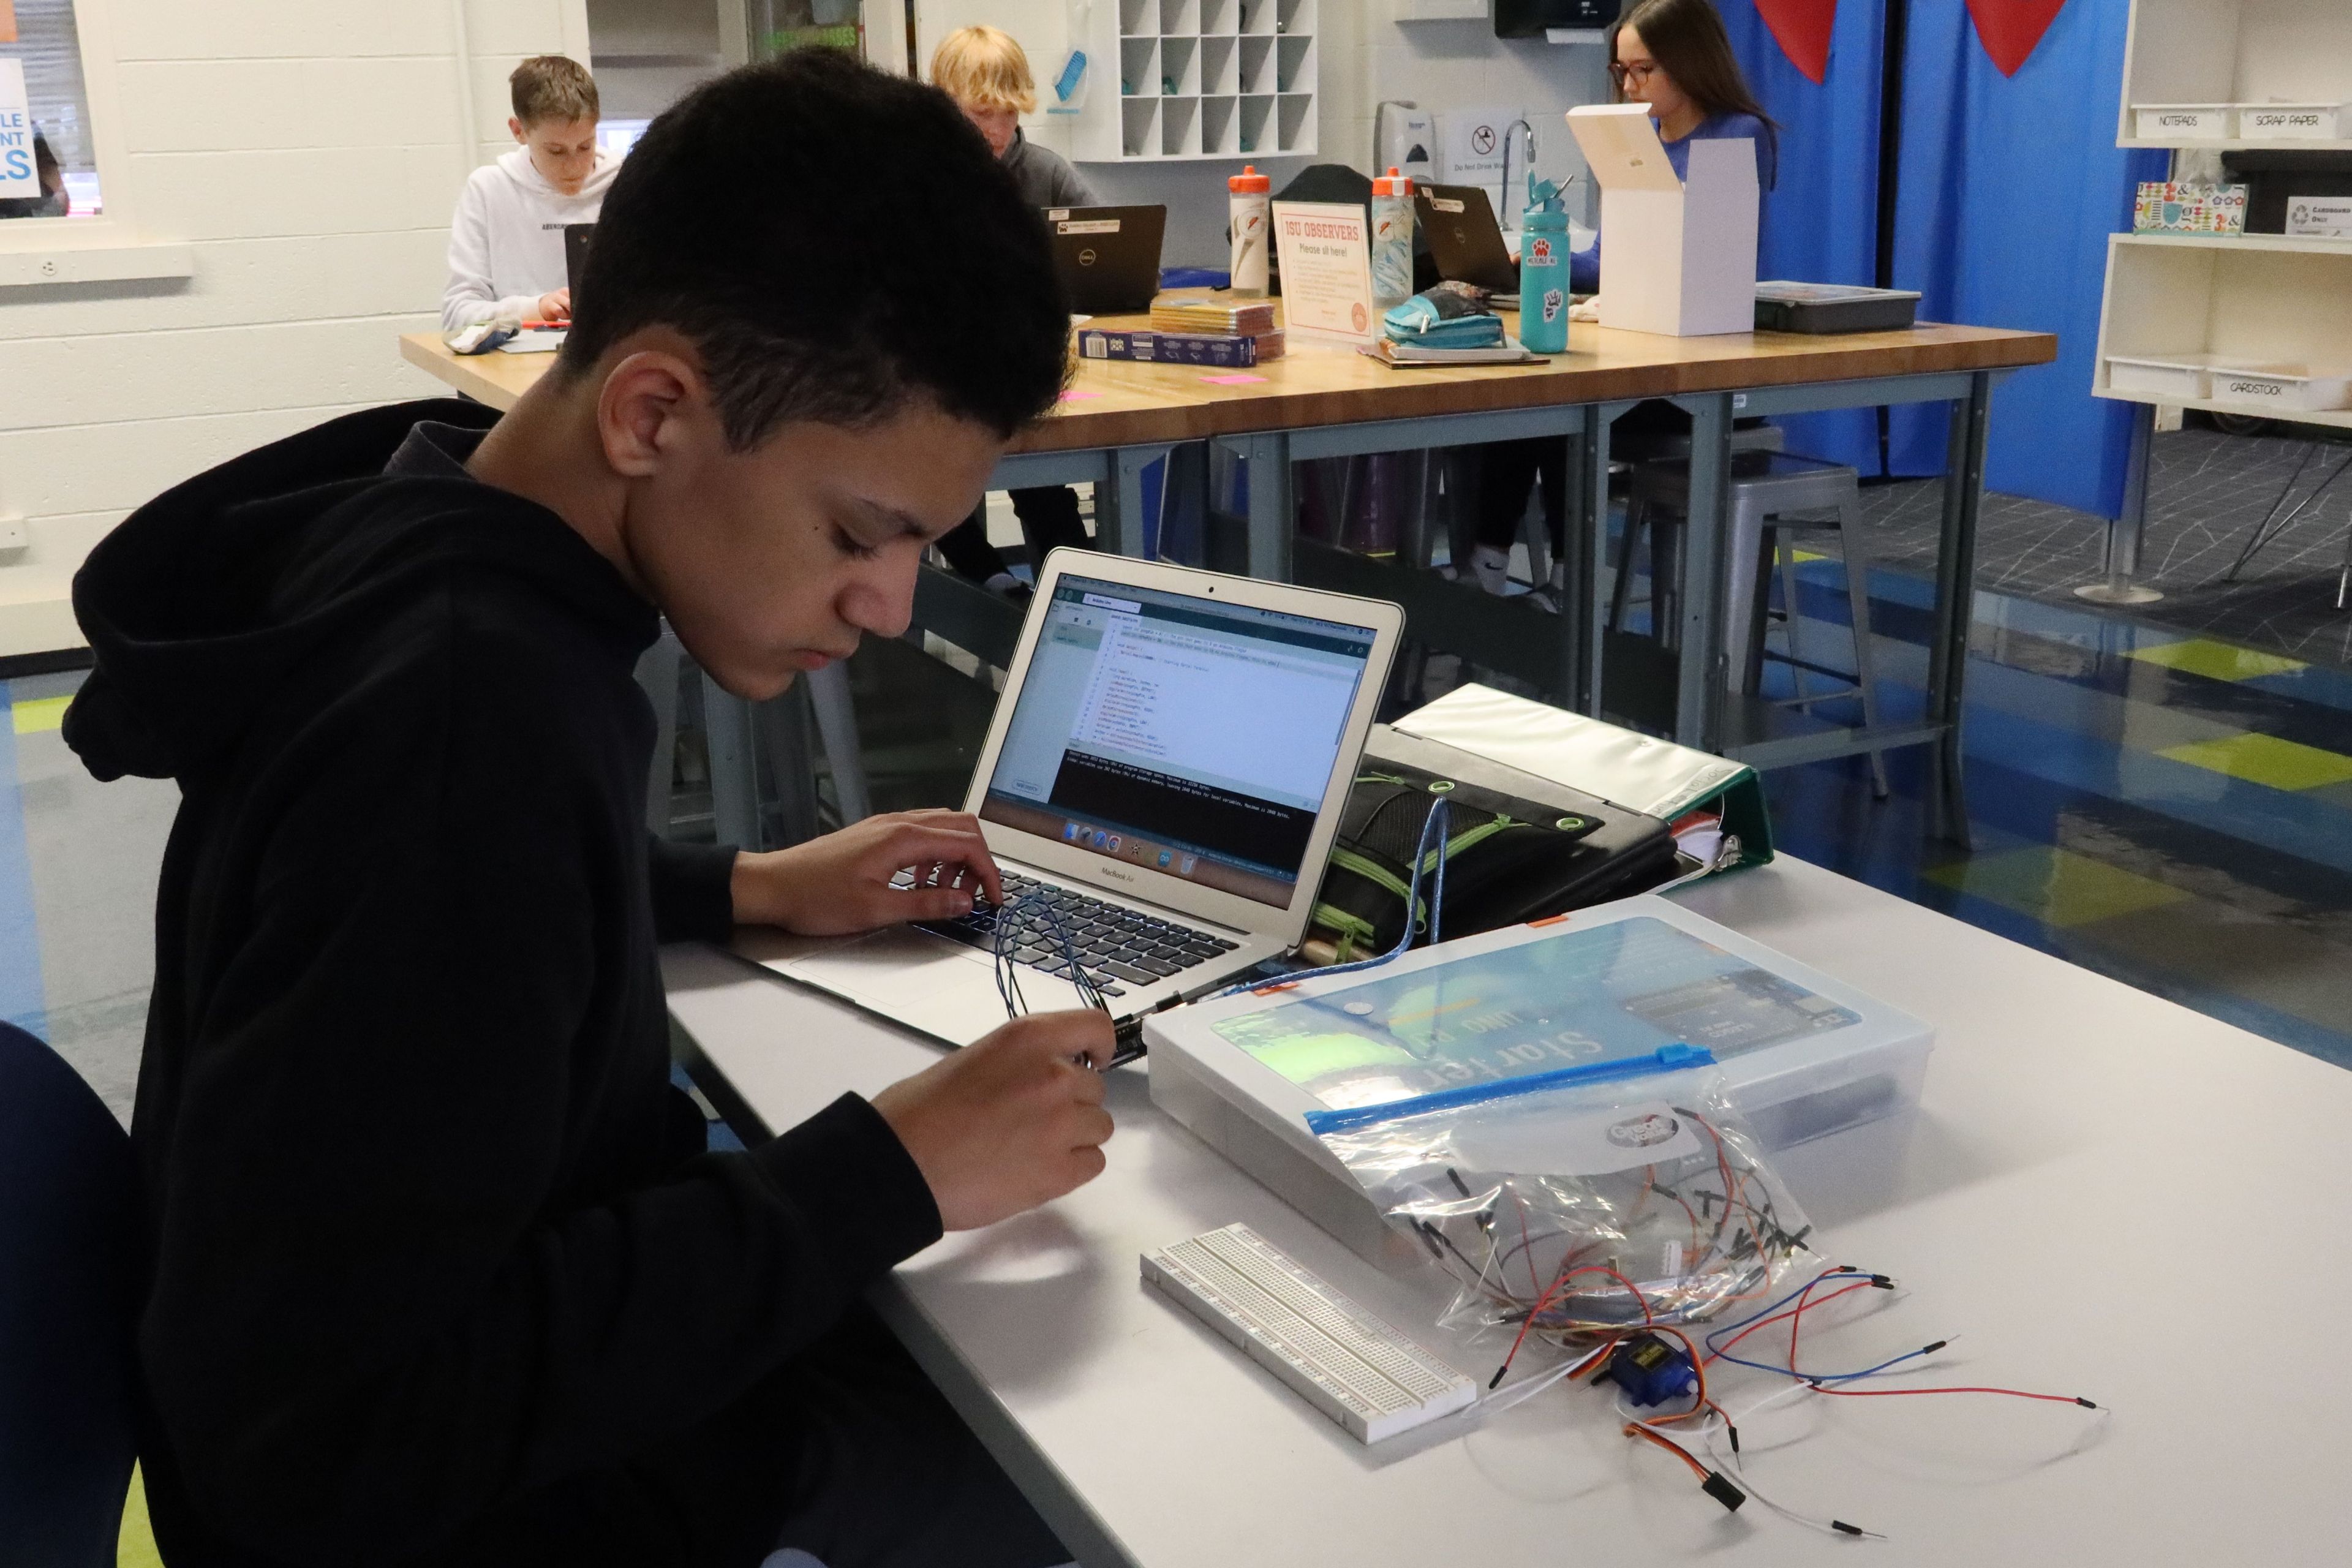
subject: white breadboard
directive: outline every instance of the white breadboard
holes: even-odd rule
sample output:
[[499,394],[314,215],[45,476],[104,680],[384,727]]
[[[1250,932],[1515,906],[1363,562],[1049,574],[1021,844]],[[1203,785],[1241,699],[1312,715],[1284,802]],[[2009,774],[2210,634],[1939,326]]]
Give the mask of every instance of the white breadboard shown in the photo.
[[1142,1275],[1284,1381],[1321,1412],[1368,1445],[1460,1409],[1476,1396],[1472,1381],[1427,1353],[1249,1229],[1238,1223],[1141,1256]]

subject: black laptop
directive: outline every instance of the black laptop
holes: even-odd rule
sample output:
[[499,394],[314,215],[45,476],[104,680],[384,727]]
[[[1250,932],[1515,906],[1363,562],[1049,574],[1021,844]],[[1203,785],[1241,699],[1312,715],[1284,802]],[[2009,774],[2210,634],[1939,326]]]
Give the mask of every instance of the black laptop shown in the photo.
[[1073,311],[1089,315],[1133,314],[1148,311],[1158,290],[1166,209],[1160,205],[1044,208],[1057,272],[1068,292]]
[[1519,287],[1518,268],[1511,259],[1486,191],[1480,186],[1431,184],[1416,186],[1416,213],[1441,279],[1469,283],[1497,292],[1516,295]]

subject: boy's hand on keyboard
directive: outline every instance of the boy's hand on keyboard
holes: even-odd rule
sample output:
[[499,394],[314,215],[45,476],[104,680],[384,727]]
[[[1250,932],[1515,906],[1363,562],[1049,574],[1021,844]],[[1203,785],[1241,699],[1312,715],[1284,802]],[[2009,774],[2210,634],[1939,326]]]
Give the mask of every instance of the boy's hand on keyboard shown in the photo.
[[898,1134],[931,1189],[946,1230],[973,1229],[1026,1211],[1072,1191],[1101,1172],[1113,1123],[1103,1105],[1107,1084],[1099,1069],[1108,1067],[1116,1047],[1112,1021],[1101,1012],[1089,1010],[1025,1016],[877,1095],[872,1103]]
[[[738,855],[730,882],[737,923],[772,925],[803,935],[836,935],[871,931],[903,922],[955,919],[971,910],[975,890],[992,902],[1001,901],[1002,881],[975,817],[958,811],[929,810],[871,816],[836,832],[778,852]],[[893,886],[893,879],[911,867],[913,886]]]

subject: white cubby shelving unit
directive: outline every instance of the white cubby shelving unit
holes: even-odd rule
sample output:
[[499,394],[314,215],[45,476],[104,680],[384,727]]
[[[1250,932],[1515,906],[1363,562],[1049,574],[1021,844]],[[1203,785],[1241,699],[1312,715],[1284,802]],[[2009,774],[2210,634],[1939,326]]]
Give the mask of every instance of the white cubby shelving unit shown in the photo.
[[[2269,416],[2352,429],[2352,410],[2286,412],[2274,405],[2116,388],[2113,359],[2304,366],[2315,374],[2352,370],[2352,241],[2270,235],[2121,234],[2110,239],[2094,394],[2126,401]],[[2141,139],[2137,110],[2147,106],[2352,103],[2352,0],[2133,0],[2118,142],[2123,146],[2220,151],[2253,148],[2352,151],[2352,140]]]
[[1265,158],[1310,154],[1317,150],[1318,114],[1317,0],[1070,0],[1071,42],[1088,55],[1090,80],[1074,134],[1073,154],[1081,163]]
[[[2352,150],[2352,138],[2246,138],[2239,135],[2243,110],[2282,105],[2332,107],[2352,103],[2352,4],[2345,0],[2133,0],[2118,137],[2123,147],[2172,147],[2219,150]],[[2187,106],[2218,110],[2222,135],[2140,136],[2139,110]]]

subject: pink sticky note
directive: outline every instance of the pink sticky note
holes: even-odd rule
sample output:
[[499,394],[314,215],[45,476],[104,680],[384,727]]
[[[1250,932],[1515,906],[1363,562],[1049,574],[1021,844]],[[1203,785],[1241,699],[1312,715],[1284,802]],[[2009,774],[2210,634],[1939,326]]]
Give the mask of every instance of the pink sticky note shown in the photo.
[[1068,390],[1060,394],[1060,401],[1066,403],[1096,398],[1105,395],[1101,392],[1084,390]]
[[1266,377],[1252,374],[1226,374],[1202,377],[1202,382],[1211,384],[1228,385],[1266,382]]

